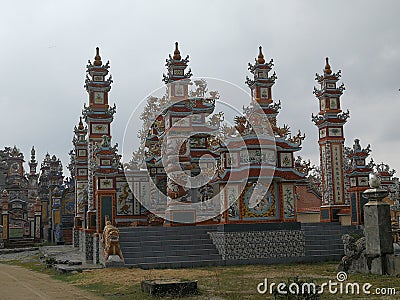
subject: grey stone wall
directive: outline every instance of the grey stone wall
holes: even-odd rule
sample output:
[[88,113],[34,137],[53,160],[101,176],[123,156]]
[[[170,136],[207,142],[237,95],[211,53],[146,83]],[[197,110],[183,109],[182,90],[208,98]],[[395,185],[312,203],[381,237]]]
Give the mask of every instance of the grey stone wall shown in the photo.
[[93,262],[94,264],[98,264],[100,263],[100,259],[99,254],[100,254],[99,249],[99,245],[100,241],[99,240],[99,236],[97,235],[96,234],[93,238]]
[[299,230],[274,230],[272,231],[231,232],[210,232],[209,234],[223,260],[257,259],[270,258],[295,257],[300,257],[305,256],[305,240],[303,231]]
[[81,230],[79,230],[73,229],[73,247],[78,248],[80,243],[79,239],[80,237],[79,231]]
[[86,252],[84,251],[85,247],[85,238],[84,231],[82,230],[80,230],[78,234],[79,234],[79,248],[80,252],[84,252],[82,253]]
[[85,252],[86,262],[91,263],[93,262],[93,235],[94,234],[85,232]]

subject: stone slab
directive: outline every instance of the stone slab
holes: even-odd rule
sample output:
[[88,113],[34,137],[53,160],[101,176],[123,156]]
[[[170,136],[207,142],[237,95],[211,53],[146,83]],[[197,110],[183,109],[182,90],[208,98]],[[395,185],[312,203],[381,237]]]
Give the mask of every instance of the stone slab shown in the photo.
[[108,268],[118,268],[125,267],[125,265],[124,260],[123,260],[117,255],[110,255],[105,263],[105,267]]
[[193,281],[174,279],[158,279],[154,280],[146,280],[141,282],[141,287],[142,291],[151,295],[158,296],[163,296],[167,295],[174,296],[178,296],[180,297],[190,295],[194,295],[198,293],[197,280]]
[[366,241],[366,256],[372,256],[388,254],[393,254],[393,238],[391,230],[390,211],[390,205],[385,203],[379,202],[368,202],[364,207],[364,217],[365,229],[364,229]]

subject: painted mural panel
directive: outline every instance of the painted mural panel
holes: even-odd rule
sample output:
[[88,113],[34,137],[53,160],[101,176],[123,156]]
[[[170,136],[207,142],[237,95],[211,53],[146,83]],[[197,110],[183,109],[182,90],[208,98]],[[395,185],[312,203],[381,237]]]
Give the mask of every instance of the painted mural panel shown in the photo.
[[76,213],[79,214],[84,213],[84,204],[87,200],[87,183],[85,182],[77,182],[76,187],[76,209]]
[[133,213],[133,195],[129,188],[129,184],[127,182],[121,181],[123,182],[117,182],[116,193],[117,191],[117,215],[132,215]]
[[73,192],[69,192],[64,195],[63,196],[61,203],[62,203],[62,214],[65,215],[73,215],[75,210],[74,211],[75,196]]
[[244,191],[243,204],[243,219],[257,218],[264,219],[270,219],[276,217],[277,207],[276,208],[277,203],[276,198],[274,184],[271,184],[270,186],[260,183],[249,183]]
[[342,148],[340,144],[333,144],[332,147],[332,160],[333,170],[334,192],[335,198],[337,203],[343,203],[344,201],[343,188],[343,172],[342,165],[343,167],[342,160]]
[[228,210],[228,213],[229,219],[234,220],[239,220],[240,216],[239,206],[239,202],[238,198],[239,198],[238,190],[238,186],[236,185],[228,185],[227,190],[228,205],[231,204]]
[[295,199],[294,188],[293,184],[282,184],[283,201],[284,205],[284,218],[287,219],[294,219],[295,217]]

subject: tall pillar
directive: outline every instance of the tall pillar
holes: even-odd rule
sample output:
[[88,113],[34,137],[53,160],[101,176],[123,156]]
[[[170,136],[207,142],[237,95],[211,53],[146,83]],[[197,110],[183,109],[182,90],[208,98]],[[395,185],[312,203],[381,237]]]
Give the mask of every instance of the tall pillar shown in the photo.
[[29,227],[29,237],[34,238],[34,205],[35,204],[31,203],[29,205],[28,219]]
[[8,211],[9,207],[8,196],[8,192],[5,190],[3,190],[2,201],[2,219],[3,231],[2,236],[3,242],[7,241],[9,238],[9,213]]
[[186,220],[186,223],[194,223],[196,218],[196,211],[190,207],[192,202],[188,179],[192,167],[190,157],[190,144],[187,139],[188,135],[191,131],[190,124],[191,109],[180,109],[184,106],[191,107],[188,91],[188,87],[190,83],[191,71],[185,73],[189,61],[188,56],[183,59],[178,48],[178,43],[176,42],[173,56],[170,55],[166,62],[167,70],[167,75],[164,75],[163,81],[167,86],[168,99],[173,104],[168,107],[165,116],[165,128],[167,132],[165,136],[166,147],[165,158],[163,161],[165,171],[168,175],[167,180],[167,192],[166,225],[172,225],[174,220]]
[[59,188],[55,187],[52,194],[52,218],[53,222],[52,223],[52,227],[53,239],[56,244],[62,244],[63,242],[63,234],[61,216],[61,192]]
[[388,267],[387,254],[394,254],[392,232],[391,228],[390,205],[381,201],[388,196],[388,191],[381,188],[381,182],[379,177],[375,174],[370,176],[370,189],[366,190],[363,194],[368,200],[368,202],[364,208],[364,227],[366,243],[366,252],[368,268],[371,273],[383,275],[388,273]]
[[322,174],[322,191],[321,222],[339,222],[339,214],[348,213],[349,207],[348,199],[346,199],[344,175],[344,126],[349,116],[349,112],[343,112],[341,107],[340,98],[344,90],[344,84],[338,85],[337,83],[341,76],[341,71],[333,73],[326,57],[326,64],[322,75],[316,74],[316,79],[320,86],[320,89],[314,88],[314,93],[319,101],[319,111],[316,116],[312,115],[312,120],[318,128],[319,134],[320,158],[320,162]]
[[[97,146],[101,144],[104,136],[111,140],[110,127],[116,110],[115,103],[112,108],[109,104],[109,91],[111,90],[112,78],[109,74],[109,62],[103,64],[101,57],[99,53],[99,48],[96,48],[96,54],[93,63],[89,61],[87,68],[87,74],[85,82],[85,87],[89,97],[89,106],[84,105],[83,116],[88,128],[87,130],[88,134],[87,142],[88,144],[87,159],[88,165],[87,169],[88,177],[88,209],[86,217],[86,230],[93,232],[101,232],[102,230],[99,219],[103,207],[101,206],[102,198],[99,198],[97,193],[102,183],[108,183],[107,178],[102,181],[96,171],[97,164],[108,163],[110,167],[113,162],[106,159],[103,163],[95,154]],[[108,208],[112,211],[115,204],[115,197],[111,199],[111,203]],[[115,187],[113,185],[112,194],[115,195]],[[109,202],[110,198],[105,199]]]
[[35,241],[40,241],[43,239],[42,224],[42,205],[40,200],[38,196],[36,199],[36,202],[34,206],[34,237]]

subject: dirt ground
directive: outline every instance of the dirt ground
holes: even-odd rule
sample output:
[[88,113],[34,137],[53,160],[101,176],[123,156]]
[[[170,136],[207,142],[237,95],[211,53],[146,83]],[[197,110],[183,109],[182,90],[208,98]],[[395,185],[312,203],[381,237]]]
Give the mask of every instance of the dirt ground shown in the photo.
[[22,267],[10,265],[0,264],[0,287],[1,293],[0,298],[4,300],[8,299],[13,300],[17,299],[22,300],[26,299],[33,300],[39,299],[43,300],[62,299],[66,300],[69,299],[103,299],[85,291],[58,280],[52,278],[46,274],[34,272]]

